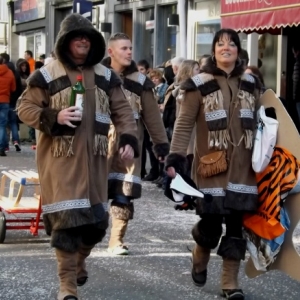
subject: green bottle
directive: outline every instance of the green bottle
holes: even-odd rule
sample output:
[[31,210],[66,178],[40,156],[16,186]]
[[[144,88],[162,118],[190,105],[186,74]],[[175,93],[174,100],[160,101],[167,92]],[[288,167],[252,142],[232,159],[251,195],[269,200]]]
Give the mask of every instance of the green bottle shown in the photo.
[[[72,90],[70,102],[70,106],[75,106],[79,108],[81,112],[83,111],[84,103],[84,99],[85,89],[83,86],[82,81],[82,77],[81,75],[77,75],[77,81],[73,87],[72,86]],[[81,124],[81,121],[72,121],[71,123],[77,126]]]
[[83,86],[82,81],[82,77],[81,75],[77,75],[77,81],[73,87],[72,88],[71,98],[70,102],[70,106],[75,106],[79,108],[81,110],[83,110],[84,100],[85,89]]

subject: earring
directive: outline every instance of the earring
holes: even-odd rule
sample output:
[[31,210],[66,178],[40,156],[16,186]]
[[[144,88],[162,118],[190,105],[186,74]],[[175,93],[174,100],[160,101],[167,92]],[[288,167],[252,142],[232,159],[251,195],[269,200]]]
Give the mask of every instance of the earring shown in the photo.
[[212,54],[211,57],[212,61],[216,64],[216,62],[214,54]]

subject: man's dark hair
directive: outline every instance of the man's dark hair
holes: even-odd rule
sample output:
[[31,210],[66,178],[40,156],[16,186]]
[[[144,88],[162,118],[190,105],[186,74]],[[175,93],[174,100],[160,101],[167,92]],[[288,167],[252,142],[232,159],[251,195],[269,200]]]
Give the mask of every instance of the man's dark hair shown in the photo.
[[215,47],[216,43],[220,41],[224,35],[227,35],[232,42],[234,42],[238,49],[238,54],[240,54],[242,49],[241,47],[241,43],[237,32],[235,30],[231,29],[224,28],[216,32],[216,33],[213,40],[212,47],[212,52],[214,55],[215,49]]
[[35,69],[39,69],[45,65],[40,61],[36,61],[35,64]]
[[139,61],[138,60],[137,66],[142,66],[147,70],[148,70],[150,66],[149,65],[148,61],[144,59],[143,59]]
[[0,66],[3,62],[3,59],[0,55]]
[[108,41],[108,43],[113,41],[122,40],[130,40],[129,36],[127,34],[123,33],[116,33],[112,35],[111,35]]
[[39,59],[45,59],[46,58],[45,54],[41,54],[39,57]]
[[32,51],[28,50],[25,51],[26,54],[31,56],[32,58],[33,56],[33,55]]
[[10,57],[9,54],[5,53],[1,53],[0,56],[4,59],[6,63],[10,61]]

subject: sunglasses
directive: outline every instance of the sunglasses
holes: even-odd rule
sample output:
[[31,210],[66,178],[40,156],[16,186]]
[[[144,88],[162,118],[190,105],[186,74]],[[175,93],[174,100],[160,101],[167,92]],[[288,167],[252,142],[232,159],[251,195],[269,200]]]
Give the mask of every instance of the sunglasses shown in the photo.
[[79,35],[73,38],[74,41],[80,41],[85,40],[86,41],[90,41],[89,37],[85,35]]

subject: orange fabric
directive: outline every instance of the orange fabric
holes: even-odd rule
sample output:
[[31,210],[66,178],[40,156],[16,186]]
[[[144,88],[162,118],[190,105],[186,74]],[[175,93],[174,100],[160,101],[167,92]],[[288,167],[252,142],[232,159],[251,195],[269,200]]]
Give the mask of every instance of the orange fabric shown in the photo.
[[296,158],[286,149],[279,147],[275,147],[270,163],[262,173],[257,173],[256,175],[258,190],[258,199],[259,203],[258,209],[254,215],[248,214],[244,216],[243,224],[245,228],[249,229],[257,235],[268,240],[272,240],[285,232],[285,228],[280,224],[280,213],[282,202],[287,193],[293,189],[297,182],[297,176],[299,169],[299,163]]
[[32,58],[31,58],[26,61],[29,63],[30,69],[30,73],[32,73],[35,69],[35,60]]
[[16,87],[16,83],[14,75],[12,71],[8,68],[6,64],[1,64],[0,67],[0,103],[9,103],[10,101],[10,96],[11,92],[15,91]]

